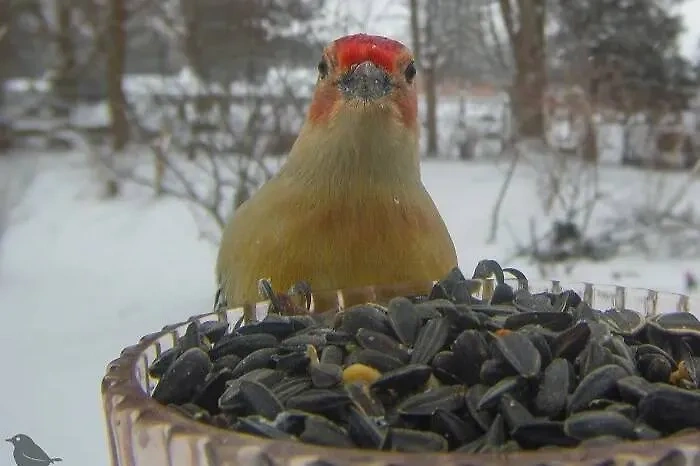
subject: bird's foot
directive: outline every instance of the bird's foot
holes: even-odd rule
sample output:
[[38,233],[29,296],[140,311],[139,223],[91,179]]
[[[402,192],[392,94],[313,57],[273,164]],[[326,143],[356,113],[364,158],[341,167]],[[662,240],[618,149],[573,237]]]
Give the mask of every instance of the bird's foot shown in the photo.
[[271,301],[268,309],[268,313],[275,313],[281,315],[296,315],[305,314],[309,312],[311,304],[311,289],[308,283],[301,281],[294,284],[287,293],[275,292],[269,279],[262,279],[258,281],[258,289],[262,298]]

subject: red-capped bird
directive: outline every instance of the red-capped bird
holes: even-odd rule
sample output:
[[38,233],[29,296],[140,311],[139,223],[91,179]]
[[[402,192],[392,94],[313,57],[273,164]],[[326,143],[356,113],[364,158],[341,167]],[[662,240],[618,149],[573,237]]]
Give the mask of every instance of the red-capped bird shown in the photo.
[[269,278],[275,289],[285,290],[298,281],[307,281],[313,291],[410,282],[423,282],[441,278],[457,265],[455,247],[444,222],[421,180],[418,140],[419,126],[417,116],[416,69],[412,53],[400,42],[380,36],[357,34],[339,38],[326,47],[318,64],[317,84],[305,122],[281,170],[234,212],[223,232],[216,267],[217,280],[226,303],[230,306],[259,301],[258,279]]

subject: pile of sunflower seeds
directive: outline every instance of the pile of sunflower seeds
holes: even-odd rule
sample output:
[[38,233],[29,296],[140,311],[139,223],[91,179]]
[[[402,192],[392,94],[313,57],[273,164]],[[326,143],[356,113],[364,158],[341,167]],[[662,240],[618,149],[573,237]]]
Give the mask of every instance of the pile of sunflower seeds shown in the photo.
[[192,323],[176,346],[165,352],[150,366],[150,376],[160,379],[151,397],[194,419],[218,427],[277,440],[288,440],[326,446],[410,452],[429,451],[500,452],[654,439],[700,429],[700,378],[700,321],[689,313],[668,313],[645,319],[634,310],[592,309],[574,291],[532,294],[524,289],[516,291],[503,280],[506,273],[527,284],[524,274],[487,260],[479,263],[472,278],[496,277],[497,284],[488,303],[474,298],[474,282],[455,269],[435,286],[429,296],[393,298],[386,307],[375,304],[355,305],[339,312],[331,322],[310,314],[286,316],[271,313],[262,321],[232,328],[221,322]]

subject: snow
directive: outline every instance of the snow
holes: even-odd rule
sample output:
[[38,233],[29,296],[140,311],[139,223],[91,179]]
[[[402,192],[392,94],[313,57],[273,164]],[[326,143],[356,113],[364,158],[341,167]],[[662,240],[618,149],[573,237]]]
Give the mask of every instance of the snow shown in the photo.
[[[31,436],[52,456],[61,456],[66,464],[81,466],[108,464],[105,429],[101,403],[100,382],[108,362],[117,357],[122,348],[135,342],[143,335],[210,309],[214,297],[213,268],[216,248],[198,238],[198,231],[187,206],[172,199],[155,200],[143,191],[131,189],[119,200],[107,201],[97,199],[94,176],[81,156],[74,153],[40,157],[37,176],[14,213],[15,221],[4,237],[0,259],[0,309],[4,311],[0,334],[3,350],[3,402],[0,406],[0,419],[5,438],[21,431]],[[468,274],[481,258],[507,259],[513,250],[509,230],[527,232],[527,219],[538,211],[536,184],[531,172],[517,172],[502,211],[502,226],[497,244],[486,245],[490,214],[505,168],[486,161],[466,162],[424,162],[424,181],[444,216],[458,249],[460,263]],[[552,278],[623,284],[682,293],[685,270],[700,272],[700,260],[655,261],[634,257],[595,264],[583,264],[575,268],[570,278],[560,275]],[[625,195],[640,196],[649,178],[636,170],[613,167],[604,169],[603,184]],[[519,267],[532,278],[537,278],[536,268],[523,260],[509,261],[508,266]],[[700,199],[700,190],[696,186],[689,199]],[[11,448],[4,449],[7,464],[11,464]]]

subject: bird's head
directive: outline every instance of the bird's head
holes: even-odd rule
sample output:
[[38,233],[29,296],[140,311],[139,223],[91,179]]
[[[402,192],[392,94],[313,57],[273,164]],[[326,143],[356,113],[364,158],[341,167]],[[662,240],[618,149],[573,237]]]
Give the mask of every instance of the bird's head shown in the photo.
[[7,442],[11,443],[15,446],[21,445],[26,442],[31,442],[31,438],[24,434],[17,434],[13,436],[4,440],[8,441]]
[[318,64],[318,80],[308,116],[309,121],[319,123],[331,121],[339,114],[365,117],[369,114],[391,116],[407,127],[415,130],[417,126],[417,99],[415,85],[416,70],[412,53],[400,42],[381,36],[362,34],[355,34],[342,37],[334,41],[325,48]]

